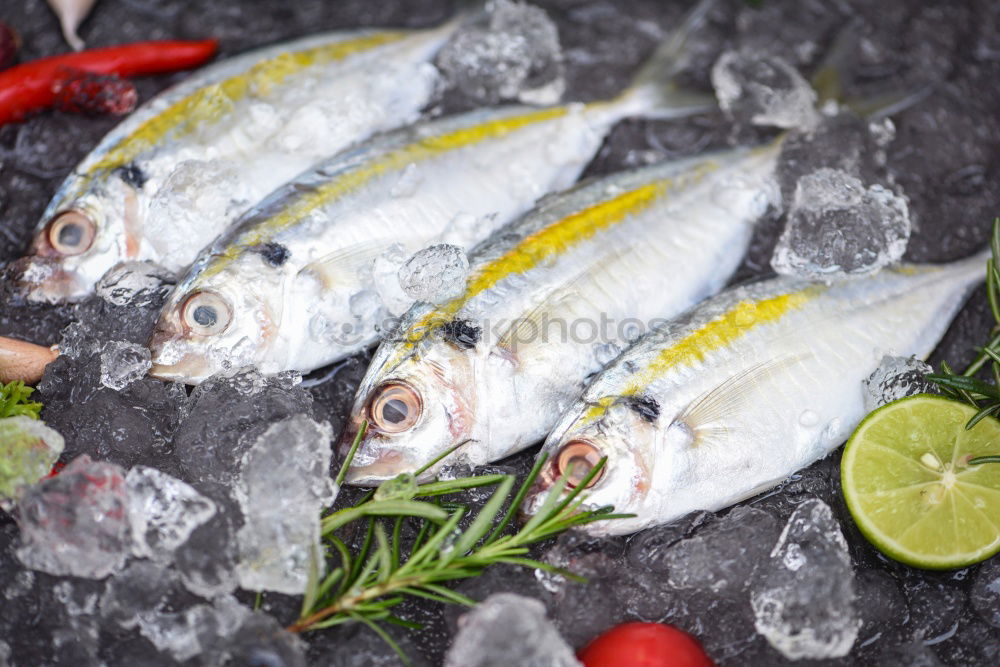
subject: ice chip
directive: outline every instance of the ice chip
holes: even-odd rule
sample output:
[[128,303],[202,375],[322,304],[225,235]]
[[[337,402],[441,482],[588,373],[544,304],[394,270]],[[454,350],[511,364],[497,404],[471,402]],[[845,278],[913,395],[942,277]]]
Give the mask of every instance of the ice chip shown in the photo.
[[319,512],[336,498],[337,489],[330,476],[332,427],[326,423],[318,423],[300,414],[272,425],[254,443],[244,456],[235,491],[246,521],[238,534],[239,564],[237,569],[240,586],[252,590],[268,590],[291,594],[302,594],[306,587],[311,565],[323,563],[319,548]]
[[398,275],[400,286],[409,298],[416,300],[440,304],[461,294],[464,289],[469,267],[468,259],[464,250],[456,245],[438,244],[422,249],[412,256],[399,270]]
[[801,503],[791,516],[772,551],[768,562],[761,567],[752,583],[750,600],[755,618],[755,627],[777,651],[790,660],[835,658],[845,656],[851,649],[859,632],[860,622],[855,603],[855,578],[846,542],[829,506],[819,499],[811,499]]
[[787,217],[786,226],[772,255],[771,266],[780,274],[816,279],[825,279],[869,275],[900,259],[905,251],[910,234],[910,219],[905,199],[876,184],[866,189],[859,179],[841,170],[822,168],[799,179]]
[[23,544],[16,553],[25,566],[51,574],[100,579],[117,570],[123,565],[130,549],[130,535],[126,509],[126,496],[124,472],[119,466],[104,462],[96,462],[84,455],[75,459],[55,477],[44,480],[30,489],[19,502],[19,520]]
[[413,301],[404,291],[400,284],[399,275],[400,270],[409,257],[402,245],[398,243],[391,246],[374,260],[371,268],[373,285],[383,307],[392,315],[399,315],[403,313],[411,306]]
[[444,667],[491,667],[495,665],[517,665],[521,667],[577,667],[581,664],[575,657],[571,648],[562,638],[546,615],[545,606],[537,600],[512,593],[498,593],[488,597],[458,620],[459,629],[444,660]]
[[132,550],[135,556],[167,560],[172,559],[173,551],[187,540],[193,530],[210,519],[216,512],[215,503],[198,492],[188,484],[156,469],[144,466],[135,466],[126,477],[126,487],[128,499],[128,514],[133,536]]
[[223,637],[229,636],[237,630],[247,617],[252,614],[251,610],[241,605],[232,596],[220,596],[214,600],[212,605],[198,604],[178,612],[164,611],[139,616],[139,628],[141,633],[161,651],[167,652],[178,661],[185,661],[197,655]]
[[727,51],[720,56],[711,71],[711,79],[721,108],[729,116],[743,122],[759,125],[809,130],[815,127],[820,118],[815,108],[817,96],[812,87],[793,66],[778,56],[752,52]]
[[101,354],[101,382],[104,386],[117,391],[122,391],[130,385],[145,376],[152,365],[150,350],[144,346],[132,343],[117,341],[110,341],[105,344]]
[[125,262],[114,267],[105,274],[95,287],[96,294],[109,303],[118,306],[132,305],[137,307],[160,306],[174,283],[174,276],[166,269],[151,262]]
[[174,553],[175,563],[183,584],[191,592],[207,599],[213,598],[219,595],[233,592],[237,588],[236,565],[237,558],[236,547],[236,531],[232,518],[220,511],[206,523],[196,528],[189,537]]
[[48,475],[64,448],[64,439],[60,434],[40,421],[23,415],[0,419],[0,507],[9,511],[14,503],[29,487]]
[[249,203],[246,187],[233,165],[217,160],[192,160],[179,162],[150,200],[148,214],[143,232],[160,262],[167,266],[184,265],[183,258],[195,257],[200,250],[213,240],[214,228],[203,223],[207,219],[229,219]]
[[103,618],[125,629],[130,629],[138,626],[140,619],[154,616],[165,606],[168,596],[176,590],[179,584],[177,573],[151,561],[140,560],[132,562],[116,576],[109,580],[107,587],[100,601],[100,611]]
[[467,26],[441,50],[436,60],[448,82],[470,98],[488,104],[514,99],[531,104],[555,104],[565,90],[564,63],[556,26],[541,8],[511,0],[496,0],[490,3],[488,25],[480,23]]
[[936,385],[925,378],[926,374],[933,372],[933,367],[914,357],[902,357],[885,355],[882,359],[880,365],[865,382],[865,410],[870,412],[893,401],[919,393],[937,393]]

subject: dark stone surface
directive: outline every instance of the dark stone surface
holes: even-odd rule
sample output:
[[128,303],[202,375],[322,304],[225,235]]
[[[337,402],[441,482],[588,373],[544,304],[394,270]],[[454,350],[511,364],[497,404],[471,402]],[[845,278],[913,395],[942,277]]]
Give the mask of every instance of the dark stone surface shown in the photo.
[[[893,117],[897,139],[888,147],[883,176],[906,191],[915,226],[906,258],[916,261],[949,261],[982,248],[1000,196],[1000,9],[993,0],[951,2],[776,0],[749,3],[718,1],[695,44],[686,82],[705,89],[711,65],[723,48],[754,47],[781,55],[809,75],[842,26],[855,17],[859,39],[847,88],[855,96],[930,88],[926,99]],[[99,386],[94,356],[63,360],[53,367],[40,391],[46,418],[67,436],[67,452],[85,452],[125,465],[150,464],[193,482],[220,476],[191,468],[203,458],[224,472],[233,460],[219,449],[287,414],[310,411],[339,429],[367,358],[362,355],[339,368],[318,370],[302,387],[269,386],[266,410],[254,411],[250,401],[209,394],[189,399],[183,390],[146,379],[120,394]],[[501,589],[542,598],[563,634],[577,647],[598,630],[628,619],[664,620],[699,634],[722,664],[781,664],[783,659],[756,633],[742,586],[707,587],[697,580],[669,583],[671,558],[741,531],[725,513],[720,517],[700,515],[623,540],[580,544],[569,539],[537,549],[537,554],[576,565],[592,578],[588,585],[543,585],[533,572],[498,570],[459,587],[477,600]],[[994,563],[953,573],[927,574],[889,562],[863,540],[842,503],[836,454],[797,474],[776,491],[749,502],[751,518],[771,535],[803,500],[818,496],[830,505],[846,536],[856,576],[862,629],[850,656],[827,664],[993,665],[1000,649]],[[220,38],[221,56],[323,30],[373,25],[418,26],[436,24],[452,10],[445,0],[257,0],[242,2],[179,0],[101,0],[79,32],[91,47],[155,38]],[[100,625],[94,613],[67,611],[67,595],[81,603],[103,591],[105,584],[25,572],[12,553],[18,533],[10,517],[0,514],[0,637],[11,647],[11,664],[171,664],[136,632]],[[566,57],[567,99],[591,100],[615,93],[681,14],[687,3],[661,0],[538,0],[556,22]],[[117,120],[47,112],[0,129],[0,263],[18,258],[28,245],[37,218],[59,182]],[[734,126],[719,113],[673,122],[628,120],[615,128],[588,170],[590,175],[769,136],[760,129]],[[155,313],[148,308],[112,307],[92,302],[71,308],[17,304],[0,290],[0,332],[51,345],[70,321],[78,321],[94,335],[115,340],[141,341]],[[363,627],[307,635],[309,664],[397,664],[391,651]],[[23,61],[68,50],[44,0],[9,0],[0,4],[0,18],[21,33]],[[439,664],[454,631],[456,613],[436,603],[408,602],[400,613],[427,626],[428,631],[392,631],[417,664]],[[981,289],[958,316],[931,360],[963,365],[986,334],[991,318]],[[760,224],[749,254],[734,281],[764,274],[782,222],[775,217]],[[250,637],[239,655],[282,665],[283,653],[259,636]],[[717,553],[728,554],[706,577],[747,575],[754,563],[742,565],[726,541]],[[474,102],[447,91],[428,111],[439,114],[469,108]],[[142,101],[186,75],[178,74],[136,81]],[[278,596],[263,608],[283,624],[293,619],[297,605]],[[837,163],[838,145],[804,151],[813,164]],[[191,542],[224,549],[226,538],[216,533]],[[534,453],[529,452],[502,463],[523,472]],[[208,432],[218,441],[205,450],[196,434]],[[770,547],[766,543],[749,549],[757,558]],[[339,503],[351,502],[357,493],[343,493]],[[218,523],[240,522],[220,515]]]

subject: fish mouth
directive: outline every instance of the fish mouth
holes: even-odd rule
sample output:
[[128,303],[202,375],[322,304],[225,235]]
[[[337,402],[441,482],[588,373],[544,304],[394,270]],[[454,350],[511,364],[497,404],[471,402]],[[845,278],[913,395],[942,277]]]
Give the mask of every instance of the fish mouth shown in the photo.
[[162,331],[155,331],[150,340],[148,346],[151,351],[152,365],[149,371],[149,375],[163,380],[176,381],[194,385],[199,384],[212,375],[216,370],[210,362],[204,356],[189,350],[170,350],[169,359],[165,359],[168,348],[175,348],[182,345],[175,335]]
[[[401,451],[392,449],[385,449],[377,454],[373,461],[360,465],[351,465],[348,469],[345,478],[346,483],[357,486],[376,486],[385,481],[390,480],[405,472],[411,472],[417,468],[408,462]],[[362,443],[360,451],[367,443]]]
[[8,265],[9,281],[13,294],[30,302],[49,303],[53,304],[80,301],[92,292],[92,286],[75,272],[66,270],[58,261],[36,255],[32,255],[15,261]]

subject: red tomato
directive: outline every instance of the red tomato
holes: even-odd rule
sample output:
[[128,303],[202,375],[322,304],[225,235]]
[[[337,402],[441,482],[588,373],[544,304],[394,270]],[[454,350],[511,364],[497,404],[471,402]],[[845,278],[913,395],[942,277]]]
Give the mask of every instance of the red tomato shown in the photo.
[[590,642],[578,655],[586,667],[712,667],[713,663],[695,638],[673,626],[656,623],[633,622],[614,627]]

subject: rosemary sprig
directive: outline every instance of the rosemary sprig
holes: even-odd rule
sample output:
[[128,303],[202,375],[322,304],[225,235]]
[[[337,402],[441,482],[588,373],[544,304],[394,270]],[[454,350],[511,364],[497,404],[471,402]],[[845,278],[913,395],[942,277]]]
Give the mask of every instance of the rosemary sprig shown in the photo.
[[[515,493],[515,476],[502,474],[484,475],[418,484],[414,475],[402,475],[387,482],[352,506],[324,517],[321,530],[338,565],[321,579],[315,562],[299,620],[288,628],[295,632],[316,630],[350,622],[363,622],[387,641],[406,663],[407,658],[379,623],[390,623],[407,627],[415,625],[394,615],[392,609],[411,596],[446,603],[473,605],[474,601],[443,584],[479,575],[489,566],[502,563],[547,570],[579,581],[576,575],[527,556],[530,545],[541,542],[575,526],[627,516],[613,513],[613,508],[585,509],[581,492],[606,464],[602,459],[575,489],[564,496],[565,478],[559,479],[536,514],[514,533],[506,530],[545,462],[542,455]],[[459,527],[469,508],[460,504],[444,501],[441,497],[484,486],[495,486],[493,493],[464,529]],[[366,532],[360,549],[355,553],[335,534],[349,523],[362,523]],[[341,471],[346,470],[367,426],[363,424]],[[415,537],[404,541],[402,529],[404,522],[416,523]]]
[[[927,374],[927,379],[939,385],[946,395],[969,404],[976,408],[977,412],[965,426],[970,429],[987,416],[1000,416],[1000,217],[994,220],[991,241],[992,257],[987,261],[986,274],[987,296],[991,312],[995,321],[989,335],[989,340],[984,346],[977,348],[978,354],[971,364],[961,373],[955,373],[947,363],[942,362],[940,373]],[[993,383],[975,377],[986,364],[990,365]]]
[[42,407],[41,403],[30,400],[30,396],[34,391],[33,387],[28,387],[21,381],[13,381],[4,385],[0,383],[0,418],[23,415],[34,419],[38,419]]

